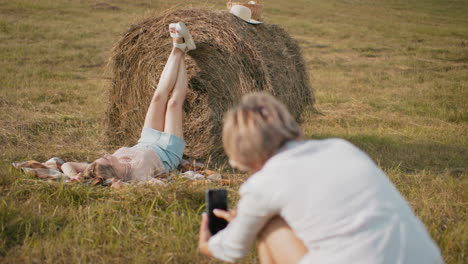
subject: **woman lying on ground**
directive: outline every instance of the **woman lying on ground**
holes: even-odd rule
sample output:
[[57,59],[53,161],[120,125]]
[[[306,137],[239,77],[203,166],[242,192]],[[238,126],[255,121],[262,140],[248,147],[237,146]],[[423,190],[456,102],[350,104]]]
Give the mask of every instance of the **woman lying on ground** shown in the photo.
[[97,177],[103,179],[113,178],[126,181],[134,180],[139,181],[147,181],[158,175],[175,169],[180,163],[186,143],[183,139],[183,104],[187,93],[188,83],[186,68],[184,57],[186,51],[195,49],[195,45],[185,24],[180,22],[169,26],[170,33],[173,40],[174,46],[162,73],[156,90],[149,106],[145,119],[141,137],[136,145],[132,147],[122,147],[111,155],[107,154],[91,163],[67,162],[61,166],[64,174],[78,181],[82,177]]
[[199,243],[199,249],[203,254],[227,261],[234,261],[246,255],[256,239],[260,263],[337,263],[371,263],[375,264],[416,263],[442,263],[441,253],[422,223],[415,215],[408,204],[384,173],[366,154],[343,139],[303,140],[301,130],[284,105],[268,94],[259,93],[246,96],[238,106],[226,115],[223,131],[223,143],[232,166],[254,174],[239,188],[241,197],[237,207],[237,213],[215,210],[216,215],[230,222],[225,229],[212,236],[208,230],[206,213],[202,218]]

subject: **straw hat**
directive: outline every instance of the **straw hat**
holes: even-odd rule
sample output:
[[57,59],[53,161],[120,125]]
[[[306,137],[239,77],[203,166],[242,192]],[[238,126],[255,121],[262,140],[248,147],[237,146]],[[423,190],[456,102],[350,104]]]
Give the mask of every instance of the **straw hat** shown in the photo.
[[252,12],[250,9],[250,8],[240,5],[235,5],[231,7],[230,12],[232,14],[247,22],[251,24],[259,24],[264,22],[257,21],[253,19],[252,18]]

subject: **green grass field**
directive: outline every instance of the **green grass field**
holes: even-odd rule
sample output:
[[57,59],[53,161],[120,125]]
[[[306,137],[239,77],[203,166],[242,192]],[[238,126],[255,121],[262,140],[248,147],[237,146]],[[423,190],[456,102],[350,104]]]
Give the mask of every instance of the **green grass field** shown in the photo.
[[[55,155],[68,160],[90,161],[119,147],[105,144],[103,122],[111,76],[104,70],[111,48],[132,23],[170,8],[201,7],[223,9],[226,2],[221,0],[187,1],[106,1],[0,0],[0,263],[218,263],[196,253],[200,213],[204,208],[204,186],[191,186],[187,181],[179,180],[168,187],[138,186],[118,191],[103,187],[40,181],[21,174],[9,166],[10,162],[32,159],[43,161]],[[442,250],[446,263],[468,263],[468,1],[464,0],[331,0],[327,1],[311,0],[264,0],[266,22],[280,25],[299,41],[308,65],[320,114],[305,114],[304,130],[308,138],[342,137],[362,148],[383,168],[423,221]],[[249,176],[224,169],[223,173],[226,178],[244,179]],[[237,199],[238,183],[227,187],[232,201]],[[253,252],[241,263],[258,263]]]

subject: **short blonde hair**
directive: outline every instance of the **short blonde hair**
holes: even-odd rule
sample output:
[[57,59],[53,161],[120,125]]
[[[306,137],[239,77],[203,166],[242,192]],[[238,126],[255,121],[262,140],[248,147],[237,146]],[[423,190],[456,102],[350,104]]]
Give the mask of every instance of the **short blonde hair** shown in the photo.
[[297,139],[302,138],[302,132],[299,125],[289,112],[284,104],[280,102],[271,95],[263,92],[259,92],[244,96],[239,105],[226,113],[224,121],[223,134],[223,144],[232,166],[247,171],[252,171],[258,164],[262,165],[280,149],[286,142]]
[[84,177],[87,178],[98,178],[102,180],[113,178],[117,178],[117,174],[114,169],[111,165],[103,165],[96,162],[92,162],[94,163],[89,164],[86,169],[84,173]]

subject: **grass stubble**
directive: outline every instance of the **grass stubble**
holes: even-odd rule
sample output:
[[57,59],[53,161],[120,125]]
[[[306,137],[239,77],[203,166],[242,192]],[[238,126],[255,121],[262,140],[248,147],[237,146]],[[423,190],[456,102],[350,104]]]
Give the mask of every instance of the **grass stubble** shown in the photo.
[[[9,168],[11,162],[29,159],[44,160],[56,155],[68,160],[90,161],[107,151],[111,152],[120,146],[105,144],[103,138],[103,120],[107,99],[106,90],[109,86],[109,77],[104,69],[112,46],[131,23],[151,13],[156,14],[164,9],[190,6],[224,8],[224,2],[211,0],[195,4],[189,1],[179,1],[176,7],[167,1],[115,1],[109,3],[92,1],[0,1],[0,262],[75,263],[217,263],[196,253],[196,243],[200,214],[204,207],[204,189],[215,185],[194,186],[181,179],[168,187],[137,186],[118,191],[81,184],[38,181]],[[299,40],[308,65],[320,114],[305,113],[303,127],[308,138],[342,137],[362,148],[380,165],[410,203],[442,250],[446,263],[467,263],[468,236],[467,208],[468,86],[468,6],[466,1],[307,1],[303,0],[287,1],[265,1],[265,18],[267,22],[280,24]],[[223,174],[228,178],[247,179],[247,175],[221,167]],[[232,204],[237,200],[237,183],[228,187]],[[257,263],[253,252],[242,263]]]

